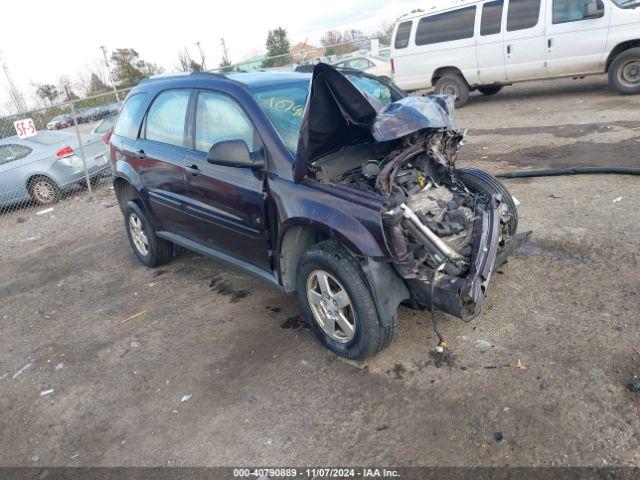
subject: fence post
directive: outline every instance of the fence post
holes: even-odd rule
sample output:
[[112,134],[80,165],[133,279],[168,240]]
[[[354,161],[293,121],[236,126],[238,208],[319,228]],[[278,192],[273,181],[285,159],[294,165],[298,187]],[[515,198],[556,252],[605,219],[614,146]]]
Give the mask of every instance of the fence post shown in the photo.
[[80,156],[85,174],[85,177],[89,196],[92,197],[92,189],[89,172],[87,167],[86,158],[79,129],[77,124],[76,111],[74,103],[72,101],[71,105],[73,122],[75,130],[76,135],[78,140],[80,152]]

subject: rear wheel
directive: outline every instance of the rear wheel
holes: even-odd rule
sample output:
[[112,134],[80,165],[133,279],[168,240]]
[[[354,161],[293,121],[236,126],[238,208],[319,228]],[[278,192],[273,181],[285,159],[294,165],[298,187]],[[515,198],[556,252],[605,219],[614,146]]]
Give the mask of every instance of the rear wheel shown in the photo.
[[137,203],[133,201],[129,201],[126,206],[124,213],[125,230],[133,250],[137,258],[147,267],[156,267],[167,263],[171,260],[173,252],[172,244],[169,241],[159,238],[156,234],[151,223]]
[[434,87],[435,91],[440,94],[447,95],[452,95],[456,97],[455,103],[455,107],[459,108],[465,105],[469,99],[470,89],[465,79],[460,74],[446,74],[438,79]]
[[640,93],[640,48],[631,48],[617,55],[610,66],[608,74],[610,83],[615,90],[624,95],[636,94]]
[[329,240],[311,247],[303,256],[298,266],[297,281],[297,290],[303,312],[316,335],[324,345],[338,355],[353,359],[361,359],[375,354],[390,344],[395,328],[394,319],[389,319],[389,325],[384,325],[380,318],[366,279],[358,261],[345,249],[334,241]]
[[471,192],[482,194],[488,196],[500,194],[502,199],[503,204],[508,208],[505,216],[503,216],[502,233],[503,239],[499,246],[496,263],[496,267],[506,262],[508,256],[510,252],[510,243],[517,232],[518,222],[518,213],[513,197],[506,187],[495,177],[487,172],[479,169],[469,168],[457,169],[456,171],[458,177]]
[[51,205],[59,201],[61,195],[61,191],[56,182],[49,178],[44,176],[39,176],[30,180],[29,185],[29,191],[32,198],[38,205],[45,206]]
[[500,85],[485,85],[487,86],[482,86],[478,87],[478,91],[479,91],[484,95],[489,96],[497,94],[503,87]]

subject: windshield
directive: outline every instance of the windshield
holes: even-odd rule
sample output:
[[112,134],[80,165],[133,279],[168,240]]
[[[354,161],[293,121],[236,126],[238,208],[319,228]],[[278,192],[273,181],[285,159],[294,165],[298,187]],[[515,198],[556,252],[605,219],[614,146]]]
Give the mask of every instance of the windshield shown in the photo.
[[[273,124],[288,150],[293,154],[297,152],[298,139],[307,98],[310,80],[304,80],[298,82],[260,88],[252,93]],[[371,78],[347,74],[346,76],[358,89],[364,93],[375,107],[376,100],[383,105],[389,105],[392,101],[392,96],[390,88],[381,82]]]

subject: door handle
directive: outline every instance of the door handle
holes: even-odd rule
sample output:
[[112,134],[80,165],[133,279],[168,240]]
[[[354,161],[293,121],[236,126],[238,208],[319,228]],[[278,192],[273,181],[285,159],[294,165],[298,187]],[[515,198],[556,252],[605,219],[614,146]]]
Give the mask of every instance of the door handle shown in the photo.
[[512,47],[511,45],[507,45],[507,47],[506,52],[507,50],[507,55],[511,55],[512,51]]
[[201,172],[197,165],[191,165],[193,166],[185,167],[185,170],[192,174],[190,175],[197,176],[201,174]]
[[547,42],[549,50],[550,49],[553,47],[553,39],[551,38],[549,38]]

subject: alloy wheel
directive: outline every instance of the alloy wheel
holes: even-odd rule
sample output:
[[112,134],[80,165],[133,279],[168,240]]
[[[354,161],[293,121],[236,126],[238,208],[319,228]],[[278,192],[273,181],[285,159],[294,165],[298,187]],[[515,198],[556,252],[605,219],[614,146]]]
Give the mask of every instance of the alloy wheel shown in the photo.
[[148,239],[144,231],[144,224],[140,219],[135,213],[131,213],[129,217],[129,226],[131,237],[135,247],[140,254],[144,256],[148,254],[149,250],[149,246]]
[[355,312],[350,298],[346,290],[336,278],[324,270],[314,270],[307,278],[307,299],[315,320],[325,333],[333,340],[340,343],[348,343],[354,338],[356,331]]

